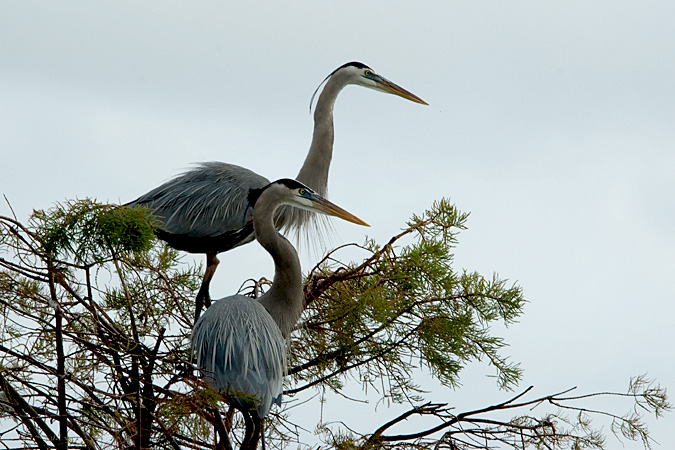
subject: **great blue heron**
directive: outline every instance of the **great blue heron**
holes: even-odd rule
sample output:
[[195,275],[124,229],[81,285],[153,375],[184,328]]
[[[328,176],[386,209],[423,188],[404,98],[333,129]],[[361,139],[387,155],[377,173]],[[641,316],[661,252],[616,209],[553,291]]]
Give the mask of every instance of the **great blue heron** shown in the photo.
[[[195,321],[199,316],[204,301],[209,306],[209,285],[218,264],[217,254],[254,240],[250,212],[247,208],[247,197],[249,189],[263,187],[269,183],[268,179],[240,166],[219,162],[206,162],[159,186],[128,204],[150,207],[160,222],[158,236],[170,246],[183,251],[206,254],[206,267],[202,284],[196,299]],[[321,84],[325,85],[317,101],[314,114],[314,128],[312,142],[306,158],[296,178],[319,194],[325,196],[334,140],[333,109],[336,98],[345,86],[353,84],[400,96],[417,103],[426,104],[422,99],[386,79],[364,64],[357,62],[351,62],[341,66],[331,73]],[[297,230],[311,217],[295,208],[283,208],[277,213],[276,226]]]
[[192,335],[192,346],[196,361],[210,387],[227,395],[234,406],[243,413],[246,424],[246,435],[242,448],[255,448],[259,434],[261,420],[267,416],[273,403],[280,404],[283,378],[286,368],[286,340],[303,311],[304,303],[301,269],[297,253],[289,241],[277,232],[274,222],[274,211],[283,204],[336,216],[351,222],[368,226],[362,220],[333,204],[296,180],[281,179],[261,189],[252,189],[249,202],[254,205],[253,224],[257,241],[269,252],[275,262],[275,273],[272,285],[268,291],[257,299],[239,295],[229,296],[214,302],[196,322]]

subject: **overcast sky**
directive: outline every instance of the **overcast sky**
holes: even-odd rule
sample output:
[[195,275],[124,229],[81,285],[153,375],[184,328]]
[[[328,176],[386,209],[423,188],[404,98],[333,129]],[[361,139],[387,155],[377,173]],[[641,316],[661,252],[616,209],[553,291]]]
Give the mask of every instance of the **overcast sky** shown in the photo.
[[[91,197],[115,203],[129,201],[187,168],[192,162],[218,160],[242,165],[273,179],[296,175],[311,140],[310,95],[325,76],[341,64],[356,59],[426,100],[428,107],[357,87],[347,87],[335,104],[336,139],[329,183],[330,199],[372,224],[370,230],[336,221],[331,243],[362,242],[366,233],[383,243],[435,200],[447,196],[471,216],[457,248],[457,266],[518,281],[530,302],[520,323],[503,332],[511,346],[505,351],[525,368],[524,388],[533,383],[540,395],[578,385],[580,392],[627,389],[629,377],[647,372],[675,392],[675,332],[671,323],[675,312],[675,2],[639,0],[367,2],[342,0],[277,2],[3,2],[0,12],[0,187],[22,222],[33,211],[67,199]],[[215,298],[233,293],[245,278],[273,274],[269,257],[253,244],[225,254],[211,289]],[[506,398],[486,376],[494,373],[483,364],[467,369],[463,388],[456,392],[437,390],[433,399],[475,408]],[[675,448],[674,414],[651,424],[654,438],[665,448]],[[306,270],[319,258],[315,252],[300,251]],[[377,413],[382,419],[393,415],[381,406]],[[0,214],[10,214],[3,200]]]

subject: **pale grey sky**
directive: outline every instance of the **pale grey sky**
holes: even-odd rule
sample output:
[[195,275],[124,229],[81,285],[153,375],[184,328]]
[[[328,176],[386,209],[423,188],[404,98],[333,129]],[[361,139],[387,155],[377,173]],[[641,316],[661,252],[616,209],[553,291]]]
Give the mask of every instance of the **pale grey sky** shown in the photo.
[[[198,161],[217,160],[240,164],[273,179],[296,175],[310,142],[312,122],[308,110],[311,93],[326,75],[346,61],[359,60],[431,103],[426,107],[357,87],[348,87],[337,100],[335,150],[329,183],[330,199],[371,223],[368,234],[383,242],[436,199],[447,196],[471,215],[457,251],[457,266],[519,281],[529,302],[522,321],[504,333],[511,346],[506,351],[525,368],[524,387],[534,383],[540,395],[577,385],[580,391],[625,390],[630,376],[647,372],[675,392],[674,317],[675,222],[675,3],[667,1],[523,1],[254,2],[5,2],[0,10],[0,193],[6,195],[22,221],[32,211],[66,199],[92,197],[102,201],[127,202]],[[252,244],[224,255],[211,291],[216,297],[233,293],[246,277],[272,274],[267,254]],[[464,387],[456,392],[437,390],[434,399],[476,408],[505,397],[485,375],[493,371],[479,366],[468,369]],[[675,448],[672,415],[650,424],[662,448]],[[365,229],[336,222],[332,243],[363,241]],[[303,263],[308,270],[318,255],[303,251]],[[391,416],[380,406],[378,417]]]

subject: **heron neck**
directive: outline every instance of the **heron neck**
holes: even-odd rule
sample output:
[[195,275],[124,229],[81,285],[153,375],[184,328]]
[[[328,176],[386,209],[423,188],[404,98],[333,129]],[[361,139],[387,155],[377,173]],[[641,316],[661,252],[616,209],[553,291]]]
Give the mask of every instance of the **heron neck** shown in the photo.
[[277,324],[283,336],[288,337],[304,308],[304,296],[302,284],[302,276],[300,262],[296,251],[289,241],[276,231],[273,221],[275,206],[271,210],[265,202],[265,193],[274,194],[268,189],[261,196],[256,205],[254,212],[254,227],[257,240],[268,252],[272,256],[275,266],[275,273],[272,287],[258,300],[265,307]]
[[314,128],[312,140],[308,154],[298,174],[296,179],[314,190],[320,195],[326,195],[328,175],[332,155],[334,139],[333,108],[337,97],[346,84],[346,80],[336,74],[327,81],[318,99],[314,114]]

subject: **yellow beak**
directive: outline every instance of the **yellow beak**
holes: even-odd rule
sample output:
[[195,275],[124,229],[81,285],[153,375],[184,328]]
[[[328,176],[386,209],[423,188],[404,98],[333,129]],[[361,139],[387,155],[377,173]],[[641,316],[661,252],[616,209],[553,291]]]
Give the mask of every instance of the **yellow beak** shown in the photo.
[[378,87],[385,92],[397,95],[411,101],[425,105],[429,104],[423,100],[410,92],[390,81],[382,77],[381,78],[378,82]]
[[314,200],[313,203],[314,208],[328,215],[338,217],[342,219],[356,224],[370,227],[368,224],[359,218],[324,198],[320,197],[320,198]]

